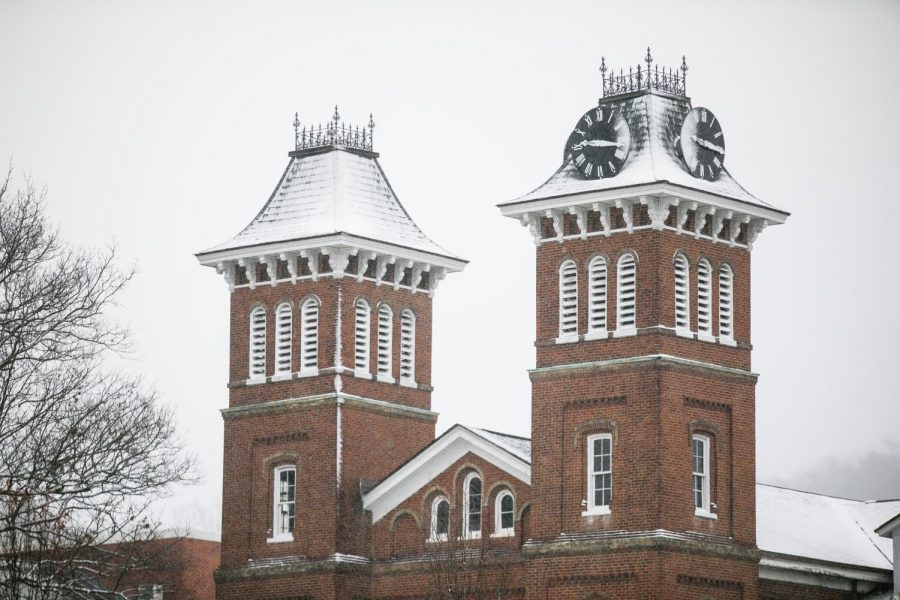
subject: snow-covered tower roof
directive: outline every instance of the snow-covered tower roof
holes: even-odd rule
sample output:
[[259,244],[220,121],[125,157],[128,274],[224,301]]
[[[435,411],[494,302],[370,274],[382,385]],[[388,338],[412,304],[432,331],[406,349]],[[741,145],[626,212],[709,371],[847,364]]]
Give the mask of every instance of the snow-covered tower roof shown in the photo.
[[[688,131],[687,145],[693,140],[702,145],[701,152],[715,152],[717,170],[714,176],[692,172],[692,157],[686,158],[684,136],[691,112],[708,109],[693,109],[690,98],[686,96],[686,63],[678,69],[662,69],[654,65],[648,49],[646,66],[608,74],[604,61],[602,67],[604,96],[599,100],[597,108],[589,110],[577,123],[566,144],[562,163],[552,176],[531,192],[499,205],[503,215],[518,219],[532,230],[536,243],[540,243],[539,224],[541,218],[553,218],[555,223],[565,214],[581,215],[588,210],[602,212],[612,207],[646,205],[654,227],[681,227],[672,223],[664,225],[671,212],[677,213],[673,220],[683,223],[689,211],[699,211],[713,219],[716,226],[729,222],[730,243],[751,246],[756,236],[767,225],[783,223],[790,214],[757,198],[739,184],[724,166],[725,146],[720,124],[716,140],[697,139],[696,130]],[[599,177],[585,176],[578,167],[571,148],[580,142],[597,146],[619,143],[618,151],[625,151],[619,168],[608,168],[604,159],[602,166],[607,170]],[[576,133],[587,130],[584,119],[600,108],[607,115],[621,116],[629,135],[621,140],[587,140]],[[695,221],[702,228],[704,219]]]
[[373,123],[371,116],[367,127],[357,127],[341,122],[336,106],[334,117],[326,126],[300,128],[299,120],[295,117],[295,150],[289,153],[290,160],[274,191],[257,215],[242,231],[223,243],[198,253],[200,264],[215,267],[226,275],[230,286],[235,286],[234,273],[236,268],[257,261],[264,264],[286,261],[292,256],[328,255],[332,266],[332,274],[341,277],[350,257],[362,254],[384,266],[400,261],[418,273],[428,273],[430,290],[447,273],[461,270],[467,262],[435,243],[416,225],[393,191],[378,161],[378,153],[373,151]]

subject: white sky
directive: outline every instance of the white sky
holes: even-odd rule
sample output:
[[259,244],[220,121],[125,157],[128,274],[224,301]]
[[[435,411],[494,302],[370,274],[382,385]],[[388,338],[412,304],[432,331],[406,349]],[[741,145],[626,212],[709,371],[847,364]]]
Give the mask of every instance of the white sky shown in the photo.
[[[438,243],[471,261],[466,270],[443,281],[434,301],[434,408],[441,413],[439,432],[457,421],[528,436],[531,393],[526,371],[534,362],[534,247],[526,230],[501,215],[494,205],[532,190],[556,170],[570,127],[601,93],[599,57],[616,67],[639,63],[649,43],[658,64],[676,66],[688,55],[688,91],[694,103],[714,110],[728,138],[728,170],[754,195],[793,213],[787,224],[763,232],[754,251],[753,313],[754,370],[762,374],[758,386],[758,472],[760,481],[827,487],[829,464],[842,461],[852,477],[893,478],[893,495],[900,496],[900,404],[897,391],[898,287],[895,180],[900,130],[898,50],[900,46],[900,4],[889,2],[522,2],[190,2],[6,2],[0,3],[0,158],[47,187],[50,213],[68,240],[97,247],[117,242],[124,265],[137,263],[138,275],[123,299],[122,318],[134,328],[137,353],[127,366],[143,373],[176,408],[185,439],[201,459],[206,481],[169,502],[169,517],[207,529],[218,529],[221,477],[222,409],[226,404],[228,293],[222,278],[197,264],[193,253],[229,238],[252,219],[275,185],[291,150],[293,112],[306,122],[328,120],[336,102],[346,120],[362,122],[374,111],[377,152],[393,187],[417,223]],[[855,460],[887,456],[873,477]]]

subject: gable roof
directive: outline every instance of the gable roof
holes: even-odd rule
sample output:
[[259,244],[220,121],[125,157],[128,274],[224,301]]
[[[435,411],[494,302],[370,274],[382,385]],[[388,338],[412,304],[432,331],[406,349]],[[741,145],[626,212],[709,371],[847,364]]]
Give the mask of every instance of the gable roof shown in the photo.
[[606,191],[658,183],[664,183],[721,197],[787,214],[755,197],[738,183],[724,167],[715,181],[694,178],[677,154],[674,139],[679,136],[684,117],[691,109],[690,99],[672,95],[652,89],[600,101],[603,106],[612,106],[619,110],[628,124],[632,138],[631,150],[619,174],[613,177],[597,179],[586,179],[580,175],[569,156],[550,178],[528,194],[498,205],[502,207],[535,201],[600,191]]
[[530,439],[528,443],[528,453],[524,451],[523,438],[471,428],[458,424],[451,428],[363,495],[363,508],[372,512],[372,519],[375,523],[468,453],[472,453],[530,486]]
[[900,500],[869,502],[839,498],[757,483],[757,546],[765,553],[771,553],[877,569],[892,569],[892,554],[891,541],[878,536],[874,531],[887,515],[900,513]]
[[453,259],[459,259],[431,240],[413,221],[393,191],[374,153],[357,153],[338,146],[317,152],[291,153],[291,159],[271,196],[256,216],[243,230],[226,242],[203,251],[199,256],[226,251],[343,233]]

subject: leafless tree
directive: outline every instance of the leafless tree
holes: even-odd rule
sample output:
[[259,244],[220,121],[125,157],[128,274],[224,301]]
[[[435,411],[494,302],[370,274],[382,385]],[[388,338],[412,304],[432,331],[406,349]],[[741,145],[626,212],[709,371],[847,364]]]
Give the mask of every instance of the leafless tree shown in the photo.
[[128,332],[110,318],[109,311],[132,274],[116,267],[114,250],[90,251],[74,248],[62,242],[45,215],[44,193],[37,193],[29,180],[21,190],[12,191],[9,173],[0,188],[0,599],[98,597],[100,588],[120,579],[122,570],[134,567],[139,557],[129,556],[127,543],[108,546],[110,542],[128,542],[151,536],[154,526],[148,522],[149,503],[175,485],[193,479],[193,461],[180,447],[171,413],[139,379],[110,367],[111,359],[127,349]]

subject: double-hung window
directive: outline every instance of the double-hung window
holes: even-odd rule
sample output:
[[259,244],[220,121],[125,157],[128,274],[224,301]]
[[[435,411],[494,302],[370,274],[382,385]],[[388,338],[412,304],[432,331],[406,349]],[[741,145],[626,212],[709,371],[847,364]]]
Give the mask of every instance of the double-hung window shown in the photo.
[[692,464],[693,496],[696,515],[705,517],[716,518],[711,511],[710,484],[710,437],[703,435],[692,435]]
[[612,436],[608,433],[589,436],[587,440],[587,474],[588,478],[587,487],[588,494],[586,515],[597,514],[606,514],[610,513],[612,486]]
[[292,466],[278,467],[274,470],[273,518],[272,537],[270,541],[285,541],[292,540],[295,521],[296,501],[296,468]]

